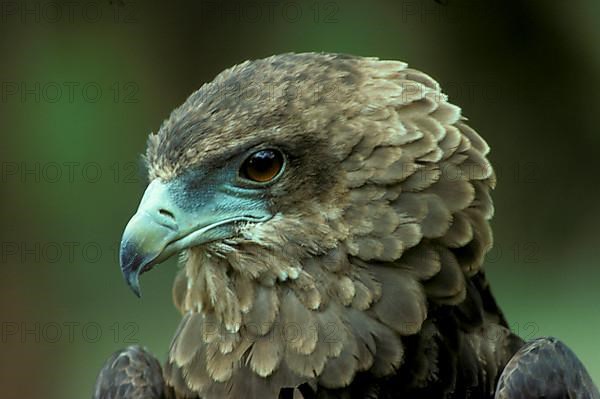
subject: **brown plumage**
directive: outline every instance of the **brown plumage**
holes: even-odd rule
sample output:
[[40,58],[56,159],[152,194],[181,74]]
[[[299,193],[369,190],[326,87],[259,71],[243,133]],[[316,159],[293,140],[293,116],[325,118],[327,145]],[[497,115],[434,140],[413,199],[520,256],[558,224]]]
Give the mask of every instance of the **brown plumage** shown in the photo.
[[[275,149],[285,157],[285,166],[272,182],[252,188],[253,201],[268,210],[267,219],[236,221],[228,234],[183,247],[182,268],[173,287],[174,302],[183,316],[172,342],[164,372],[165,381],[177,398],[292,398],[492,397],[501,371],[523,342],[512,333],[494,300],[482,269],[484,257],[493,244],[489,221],[494,213],[489,191],[495,186],[495,175],[486,155],[490,149],[430,77],[399,62],[340,55],[308,53],[282,55],[244,63],[227,70],[193,94],[163,124],[159,132],[150,136],[146,155],[150,179],[166,186],[176,209],[205,207],[218,192],[229,168],[239,169],[247,155],[263,149]],[[130,284],[137,290],[137,276],[155,263],[136,254],[130,263],[131,245],[126,232],[122,249],[123,270]],[[179,211],[160,208],[161,213],[180,224]],[[220,212],[223,199],[211,211]]]
[[107,360],[105,365],[99,374],[94,392],[94,398],[112,399],[125,398],[166,398],[169,393],[169,389],[165,386],[160,364],[144,349],[138,346],[132,346],[123,350],[116,352]]

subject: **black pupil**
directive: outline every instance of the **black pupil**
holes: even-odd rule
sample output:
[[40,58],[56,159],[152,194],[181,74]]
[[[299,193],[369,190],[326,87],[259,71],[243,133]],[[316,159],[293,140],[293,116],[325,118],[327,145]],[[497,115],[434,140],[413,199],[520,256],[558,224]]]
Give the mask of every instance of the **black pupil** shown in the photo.
[[258,173],[271,171],[278,158],[277,154],[273,151],[266,150],[262,150],[254,154],[249,160],[249,167]]

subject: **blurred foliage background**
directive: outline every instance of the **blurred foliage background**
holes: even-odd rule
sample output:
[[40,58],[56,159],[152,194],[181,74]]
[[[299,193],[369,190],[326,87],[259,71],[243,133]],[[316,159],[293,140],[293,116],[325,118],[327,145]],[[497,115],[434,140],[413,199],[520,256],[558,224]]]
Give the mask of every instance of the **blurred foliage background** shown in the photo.
[[490,144],[499,179],[496,191],[495,246],[485,265],[495,293],[514,330],[525,338],[552,334],[565,340],[587,365],[594,379],[600,383],[599,242],[600,207],[598,114],[600,106],[600,2],[589,0],[567,2],[443,0],[331,1],[326,0],[153,2],[8,0],[0,2],[0,156],[2,193],[0,299],[0,384],[4,398],[89,398],[99,366],[112,351],[132,343],[142,343],[163,359],[179,318],[171,302],[171,284],[177,266],[174,259],[143,278],[144,298],[139,301],[123,283],[117,263],[116,250],[122,229],[134,210],[146,183],[140,159],[148,132],[157,130],[162,120],[192,92],[223,69],[241,61],[283,52],[331,51],[402,60],[433,75]]

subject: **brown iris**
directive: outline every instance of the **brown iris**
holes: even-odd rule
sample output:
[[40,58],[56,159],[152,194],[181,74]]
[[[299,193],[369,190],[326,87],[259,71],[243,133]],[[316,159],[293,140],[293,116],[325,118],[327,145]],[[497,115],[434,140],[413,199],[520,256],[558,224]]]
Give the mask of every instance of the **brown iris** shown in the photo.
[[249,156],[244,162],[241,168],[241,176],[252,181],[263,183],[268,182],[275,178],[281,170],[283,166],[283,156],[279,151],[272,149],[264,149],[256,152]]

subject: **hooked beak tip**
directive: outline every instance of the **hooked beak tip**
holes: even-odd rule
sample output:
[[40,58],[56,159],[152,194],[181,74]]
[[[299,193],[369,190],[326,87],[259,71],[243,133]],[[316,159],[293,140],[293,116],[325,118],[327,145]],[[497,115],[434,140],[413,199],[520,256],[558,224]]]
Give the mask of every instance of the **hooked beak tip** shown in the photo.
[[128,276],[126,277],[128,285],[135,295],[139,298],[141,298],[141,292],[139,282],[139,277],[138,273],[133,272]]
[[137,297],[140,298],[141,294],[139,279],[141,273],[144,265],[144,261],[143,257],[140,257],[134,247],[130,245],[123,245],[121,249],[120,258],[121,269],[127,284]]

